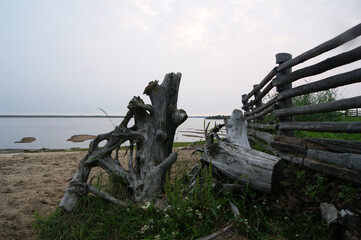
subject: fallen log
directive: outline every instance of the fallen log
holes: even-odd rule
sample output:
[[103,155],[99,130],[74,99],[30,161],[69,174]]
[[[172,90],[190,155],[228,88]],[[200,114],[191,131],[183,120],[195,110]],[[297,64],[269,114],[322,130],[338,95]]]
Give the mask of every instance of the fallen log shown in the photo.
[[278,187],[282,171],[282,162],[281,158],[264,153],[250,148],[247,136],[247,121],[243,114],[240,110],[235,109],[229,119],[225,119],[225,124],[227,133],[225,139],[217,142],[213,142],[213,138],[216,134],[212,129],[210,133],[206,133],[207,143],[201,161],[207,164],[212,164],[212,167],[222,182],[228,181],[241,183],[242,184],[247,184],[253,189],[261,192],[270,193],[274,191]]

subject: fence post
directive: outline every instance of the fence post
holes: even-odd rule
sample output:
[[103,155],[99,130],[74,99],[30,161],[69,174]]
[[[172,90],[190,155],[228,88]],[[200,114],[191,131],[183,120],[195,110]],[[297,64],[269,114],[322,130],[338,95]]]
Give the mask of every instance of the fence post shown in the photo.
[[[255,105],[256,105],[256,109],[257,108],[262,106],[262,100],[258,101]],[[254,97],[257,98],[259,96],[260,92],[260,90],[259,90],[255,92]],[[253,85],[253,89],[254,88],[258,87],[258,84]]]
[[[281,64],[291,59],[292,59],[292,55],[288,53],[279,53],[277,54],[276,55],[276,63],[280,65]],[[277,106],[279,109],[288,108],[292,107],[292,99],[288,99],[281,101],[277,101]],[[281,135],[293,137],[295,135],[294,134],[293,130],[278,130],[276,134]],[[292,88],[292,83],[291,83],[286,84],[277,86],[277,92],[279,93],[281,92]],[[292,72],[292,68],[291,67],[289,68],[284,70],[284,71],[276,73],[276,77],[282,77]],[[286,116],[282,117],[279,117],[279,121],[282,122],[293,122],[293,116]]]
[[[248,100],[244,102],[243,101],[243,97],[244,99],[247,95],[248,94],[243,94],[242,96],[242,100],[241,100],[243,104],[243,106],[247,104],[248,102]],[[249,107],[243,109],[245,110],[243,111],[248,112],[249,111]]]

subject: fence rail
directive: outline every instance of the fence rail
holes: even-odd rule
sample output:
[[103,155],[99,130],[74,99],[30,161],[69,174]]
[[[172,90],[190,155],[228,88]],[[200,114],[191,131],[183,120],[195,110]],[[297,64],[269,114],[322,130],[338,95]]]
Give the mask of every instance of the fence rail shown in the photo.
[[[279,65],[272,69],[259,84],[254,85],[252,90],[247,94],[242,95],[243,108],[248,122],[248,134],[251,141],[260,141],[265,144],[265,148],[275,153],[282,158],[331,175],[360,184],[361,184],[361,134],[359,141],[352,141],[322,138],[301,138],[294,137],[295,130],[302,131],[339,133],[361,133],[361,121],[339,121],[317,122],[313,121],[299,122],[293,120],[294,116],[332,112],[337,111],[347,117],[353,117],[360,116],[361,96],[342,99],[322,103],[300,106],[293,106],[292,102],[293,98],[350,85],[361,82],[361,67],[347,72],[339,73],[321,80],[301,85],[293,88],[292,83],[298,80],[313,76],[361,60],[361,46],[326,59],[307,67],[292,72],[292,67],[322,54],[361,36],[361,23],[345,32],[294,58],[288,53],[276,54],[276,61]],[[275,87],[276,93],[273,98],[265,100],[265,98]]]

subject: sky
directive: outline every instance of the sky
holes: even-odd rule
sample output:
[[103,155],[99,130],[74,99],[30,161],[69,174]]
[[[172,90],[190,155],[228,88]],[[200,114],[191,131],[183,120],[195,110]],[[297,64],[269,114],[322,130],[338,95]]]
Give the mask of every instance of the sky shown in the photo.
[[[99,108],[103,109],[110,115],[124,115],[133,96],[140,96],[145,102],[149,102],[148,96],[142,94],[149,81],[162,80],[168,72],[182,72],[182,78],[179,92],[178,107],[184,109],[190,115],[200,115],[231,114],[232,110],[241,107],[241,95],[250,92],[253,85],[259,83],[275,65],[275,53],[290,52],[294,57],[334,37],[361,22],[361,0],[355,0],[267,0],[117,0],[0,0],[0,115],[9,114],[92,114],[103,115]],[[332,51],[330,55],[353,49],[361,44],[360,37]],[[360,96],[361,86],[357,84],[341,90],[342,97]],[[361,67],[360,61],[334,72],[342,72]],[[326,77],[333,71],[301,81],[315,81]],[[323,53],[322,58],[329,56]]]

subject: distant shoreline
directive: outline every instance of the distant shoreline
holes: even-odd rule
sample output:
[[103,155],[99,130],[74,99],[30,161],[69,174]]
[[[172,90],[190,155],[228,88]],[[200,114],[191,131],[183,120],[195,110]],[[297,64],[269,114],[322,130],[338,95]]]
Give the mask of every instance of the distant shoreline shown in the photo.
[[[101,115],[0,115],[0,118],[108,118],[107,116]],[[205,118],[208,116],[187,116],[190,118]],[[122,116],[110,115],[109,118],[124,118],[124,116]]]

